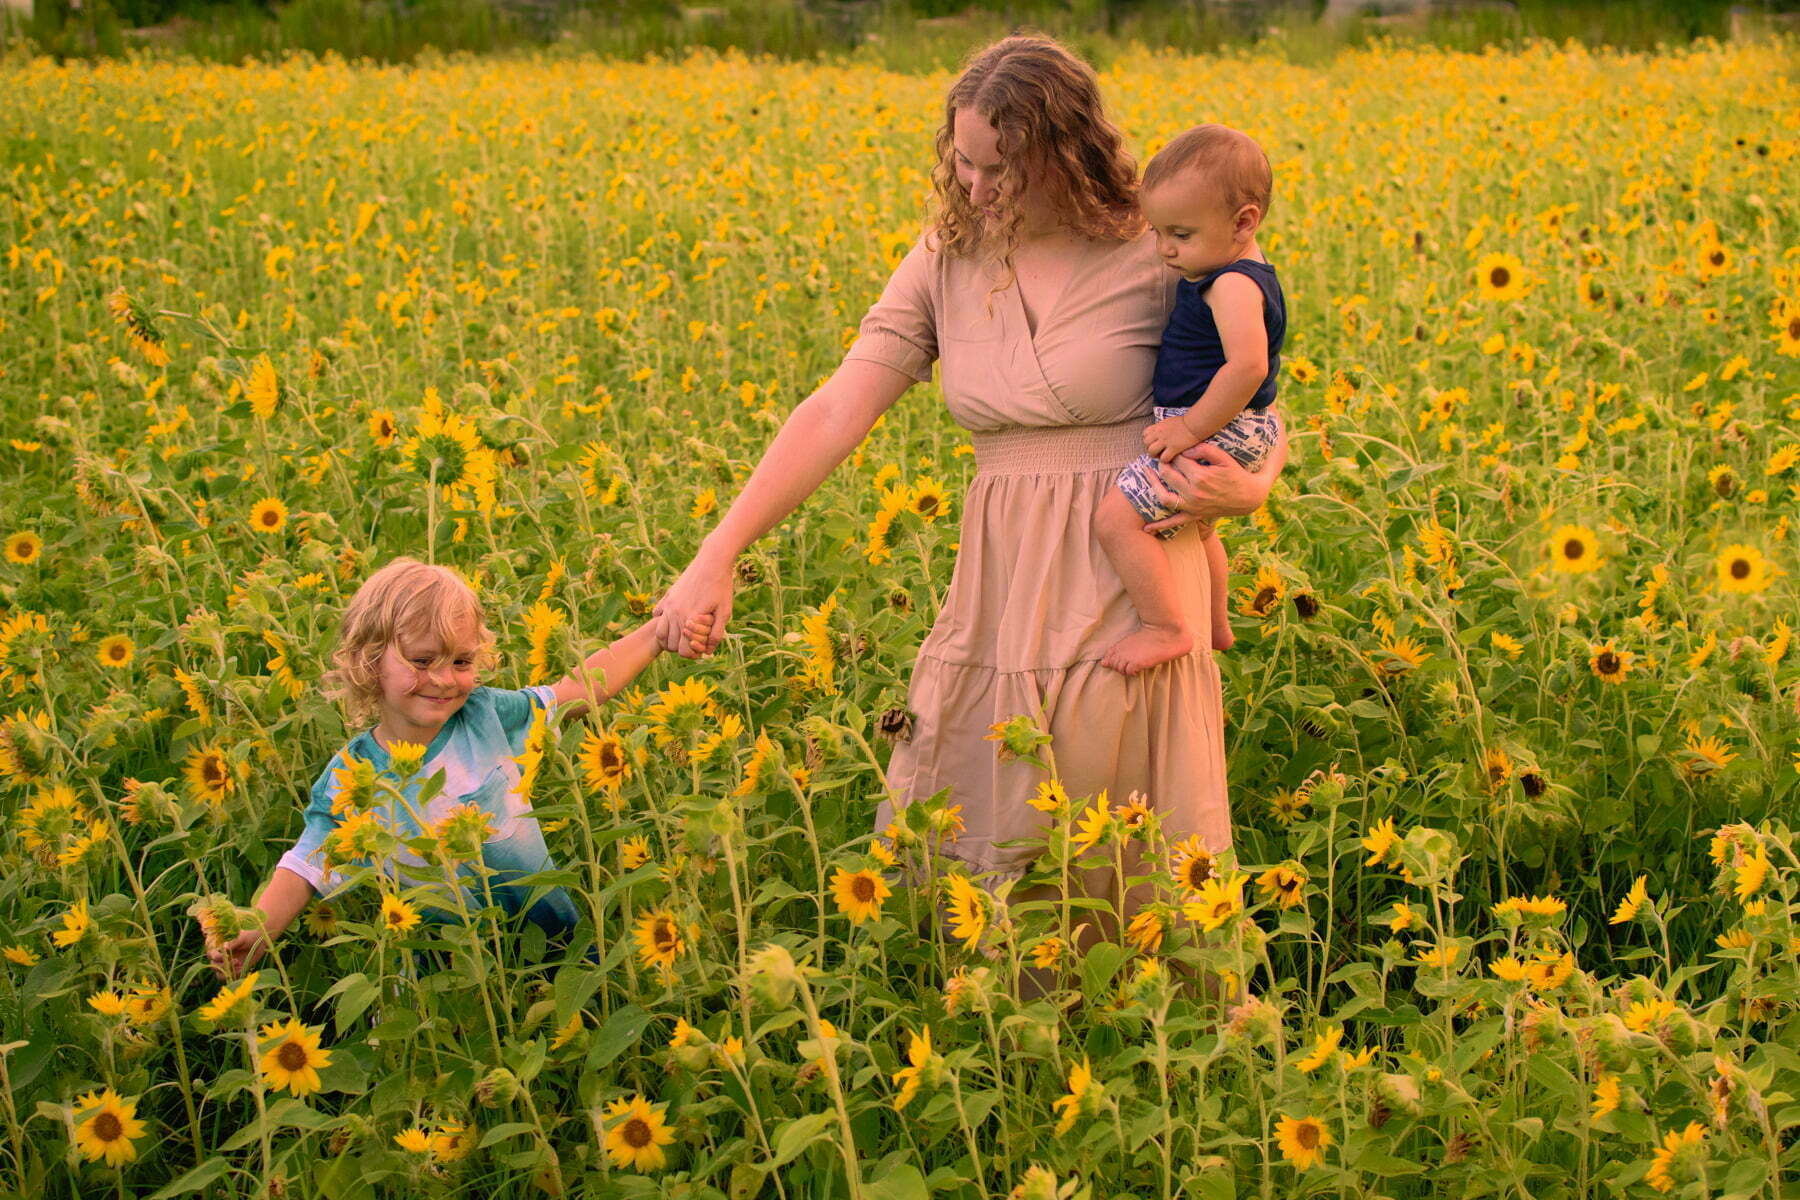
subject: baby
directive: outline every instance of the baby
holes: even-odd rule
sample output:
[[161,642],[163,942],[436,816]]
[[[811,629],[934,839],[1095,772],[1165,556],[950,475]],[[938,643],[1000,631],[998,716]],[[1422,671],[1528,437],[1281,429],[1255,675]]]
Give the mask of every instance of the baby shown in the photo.
[[[372,861],[358,851],[372,845],[388,848],[393,858],[373,860],[384,876],[383,920],[409,926],[414,909],[404,896],[427,896],[426,916],[447,920],[487,906],[486,894],[515,916],[533,889],[510,881],[552,868],[542,833],[520,788],[519,762],[534,722],[574,702],[609,699],[638,675],[661,651],[651,625],[642,626],[588,657],[581,669],[552,684],[507,691],[477,684],[479,670],[491,656],[493,640],[476,594],[453,570],[401,557],[379,569],[357,590],[343,616],[340,638],[325,684],[344,702],[352,720],[376,722],[337,752],[312,787],[303,832],[254,902],[263,922],[208,952],[216,970],[233,977],[250,967],[318,892],[332,891],[345,881],[340,869]],[[427,887],[403,872],[424,865],[394,841],[455,829],[466,846],[477,842],[485,873],[463,866],[461,876],[486,875],[485,886],[464,887],[461,897],[442,885]],[[523,914],[552,937],[566,935],[579,922],[576,908],[562,888],[552,888]],[[691,646],[704,642],[711,622],[697,621],[686,632]],[[441,789],[427,782],[442,774]]]
[[[1175,304],[1164,332],[1154,375],[1155,422],[1145,430],[1146,453],[1122,470],[1117,489],[1102,502],[1097,521],[1098,536],[1137,611],[1141,629],[1110,647],[1102,663],[1129,675],[1189,654],[1193,643],[1168,559],[1157,540],[1176,531],[1145,532],[1143,525],[1177,514],[1159,501],[1150,481],[1173,457],[1201,458],[1200,445],[1213,445],[1250,470],[1257,470],[1278,440],[1278,425],[1272,409],[1286,324],[1285,302],[1275,271],[1263,257],[1255,237],[1269,207],[1272,175],[1266,155],[1251,137],[1213,123],[1183,131],[1151,160],[1143,177],[1139,200],[1166,264],[1181,274]],[[1227,558],[1219,535],[1209,532],[1204,545],[1211,585],[1211,646],[1226,650],[1234,641],[1229,622]]]

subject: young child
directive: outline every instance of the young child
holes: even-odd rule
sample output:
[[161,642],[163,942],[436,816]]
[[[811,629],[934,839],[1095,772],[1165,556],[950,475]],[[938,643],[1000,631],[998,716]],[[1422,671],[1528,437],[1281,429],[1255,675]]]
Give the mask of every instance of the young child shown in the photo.
[[[1186,655],[1193,647],[1168,559],[1157,539],[1176,532],[1145,533],[1144,524],[1176,515],[1158,500],[1149,480],[1176,456],[1200,459],[1200,445],[1213,445],[1252,471],[1259,468],[1279,438],[1272,407],[1286,323],[1285,302],[1276,274],[1259,249],[1255,236],[1269,208],[1272,173],[1266,155],[1252,138],[1223,126],[1211,124],[1189,129],[1172,140],[1146,167],[1139,202],[1157,237],[1159,253],[1182,276],[1154,372],[1155,422],[1144,431],[1147,453],[1126,467],[1098,513],[1097,534],[1139,615],[1141,628],[1109,649],[1102,663],[1128,675]],[[1214,650],[1227,650],[1234,641],[1229,622],[1227,558],[1220,537],[1212,532],[1204,544],[1212,590],[1210,642]]]
[[[514,916],[533,890],[509,881],[552,868],[546,846],[526,799],[517,794],[521,756],[535,718],[580,701],[609,699],[638,675],[661,651],[651,625],[639,627],[588,658],[582,668],[554,683],[513,691],[478,685],[479,671],[491,657],[493,640],[476,593],[451,569],[401,556],[377,571],[359,588],[346,609],[326,689],[344,702],[353,722],[375,721],[335,755],[312,787],[303,831],[254,902],[263,922],[208,953],[217,971],[232,978],[249,968],[316,894],[336,890],[354,857],[331,838],[366,809],[404,839],[454,816],[488,830],[479,852],[487,873],[463,866],[463,904],[470,912],[487,906],[486,891]],[[575,906],[562,888],[553,888],[524,914],[551,936],[566,934],[579,922]],[[407,743],[424,754],[402,787],[405,804],[370,786],[370,769],[396,783],[409,773],[393,767],[394,750],[407,755]],[[414,906],[432,920],[457,920],[459,899],[441,884],[425,892],[435,903]],[[402,850],[387,867],[399,866],[401,893],[421,882],[403,874],[421,860]],[[441,771],[444,786],[420,808],[421,785]],[[701,621],[686,631],[690,643],[704,642],[711,625]]]

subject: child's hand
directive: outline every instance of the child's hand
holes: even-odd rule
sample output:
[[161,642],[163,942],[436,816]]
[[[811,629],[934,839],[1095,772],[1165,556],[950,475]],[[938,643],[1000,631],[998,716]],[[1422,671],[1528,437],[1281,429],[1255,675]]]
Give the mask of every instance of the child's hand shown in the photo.
[[713,616],[709,611],[690,618],[684,626],[682,635],[692,656],[703,657],[708,653],[708,643],[713,624]]
[[1144,434],[1144,441],[1147,452],[1165,463],[1171,461],[1182,452],[1199,443],[1201,439],[1193,435],[1182,418],[1178,415],[1154,423],[1147,427]]
[[266,929],[259,927],[242,931],[232,940],[208,952],[208,957],[216,973],[223,979],[230,980],[238,978],[263,955],[270,943],[270,939]]

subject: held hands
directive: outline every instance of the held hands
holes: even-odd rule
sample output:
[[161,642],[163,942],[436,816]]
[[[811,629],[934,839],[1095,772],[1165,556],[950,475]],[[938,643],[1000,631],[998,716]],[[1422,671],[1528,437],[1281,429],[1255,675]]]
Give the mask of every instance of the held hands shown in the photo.
[[1203,525],[1202,534],[1209,532],[1211,524],[1221,517],[1241,515],[1254,510],[1266,495],[1267,486],[1217,445],[1201,444],[1192,458],[1174,458],[1148,477],[1153,496],[1165,506],[1182,510],[1177,515],[1144,525],[1146,532],[1177,528],[1196,521]]
[[696,558],[653,608],[656,636],[662,649],[690,659],[704,657],[714,652],[722,639],[732,611],[733,583],[730,564],[720,568]]
[[1182,452],[1198,444],[1202,440],[1191,433],[1182,417],[1177,415],[1156,422],[1145,428],[1144,441],[1147,452],[1166,464]]

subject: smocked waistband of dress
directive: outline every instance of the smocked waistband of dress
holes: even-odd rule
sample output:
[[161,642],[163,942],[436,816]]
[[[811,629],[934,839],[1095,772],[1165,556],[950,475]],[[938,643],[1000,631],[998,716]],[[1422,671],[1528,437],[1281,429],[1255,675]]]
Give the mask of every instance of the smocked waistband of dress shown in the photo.
[[1103,425],[1025,426],[971,434],[978,474],[1018,475],[1064,473],[1121,468],[1143,452],[1144,419]]

